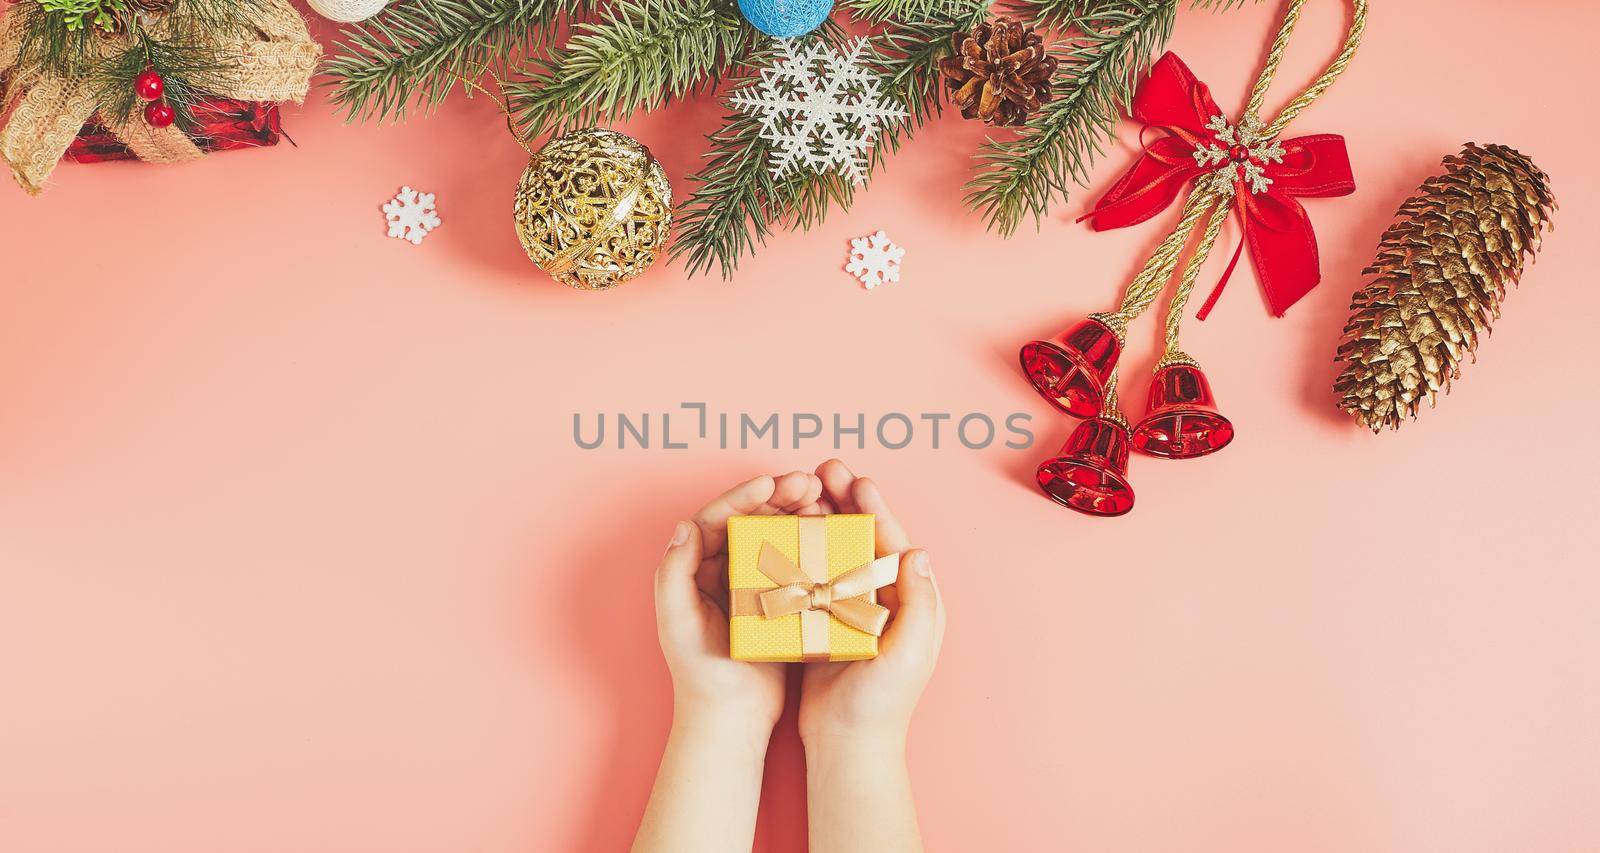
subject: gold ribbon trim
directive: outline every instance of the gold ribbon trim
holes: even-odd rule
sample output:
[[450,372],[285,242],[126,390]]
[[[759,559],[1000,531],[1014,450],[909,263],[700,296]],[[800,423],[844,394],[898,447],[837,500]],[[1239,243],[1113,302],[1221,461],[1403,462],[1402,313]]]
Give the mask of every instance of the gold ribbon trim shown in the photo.
[[[18,102],[0,130],[0,157],[6,161],[20,186],[34,196],[40,193],[53,169],[96,108],[93,87],[87,80],[48,73],[33,73],[25,79],[16,65],[23,35],[23,12],[14,5],[0,22],[0,116],[14,97]],[[208,94],[248,101],[304,101],[321,48],[310,36],[303,19],[286,0],[258,0],[250,6],[250,20],[256,35],[248,37],[231,36],[218,47],[233,62],[217,74],[218,82],[208,88]],[[149,162],[172,163],[196,159],[204,154],[178,127],[152,128],[136,116],[121,123],[104,116],[107,129],[140,158]],[[104,56],[113,53],[118,45],[115,36],[105,36],[98,46]],[[151,25],[158,28],[163,23],[159,18]]]
[[[640,200],[650,171],[649,164],[645,163],[620,197],[610,215],[594,229],[588,239],[578,241],[564,250],[556,253],[541,265],[545,272],[556,277],[566,274],[577,268],[579,261],[589,255],[601,242],[610,238],[613,233],[626,224]],[[580,198],[581,203],[589,200]]]
[[769,589],[740,588],[731,591],[731,616],[758,616],[771,619],[797,614],[801,615],[802,659],[809,661],[830,659],[829,618],[874,636],[882,636],[890,611],[871,600],[876,590],[894,583],[899,571],[899,554],[891,554],[855,568],[829,581],[828,576],[826,527],[822,516],[799,518],[799,564],[792,562],[769,541],[762,544],[757,566],[759,572],[779,586]]

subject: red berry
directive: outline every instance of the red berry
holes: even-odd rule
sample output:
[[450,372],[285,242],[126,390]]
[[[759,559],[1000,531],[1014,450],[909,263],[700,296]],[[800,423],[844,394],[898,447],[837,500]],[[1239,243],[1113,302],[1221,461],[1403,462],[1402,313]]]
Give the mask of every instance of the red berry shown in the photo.
[[154,101],[160,99],[164,92],[164,80],[154,69],[147,69],[138,75],[135,82],[135,90],[139,98],[148,101]]
[[144,116],[147,123],[156,129],[165,128],[173,124],[176,117],[175,111],[168,103],[157,101],[147,105],[144,111]]

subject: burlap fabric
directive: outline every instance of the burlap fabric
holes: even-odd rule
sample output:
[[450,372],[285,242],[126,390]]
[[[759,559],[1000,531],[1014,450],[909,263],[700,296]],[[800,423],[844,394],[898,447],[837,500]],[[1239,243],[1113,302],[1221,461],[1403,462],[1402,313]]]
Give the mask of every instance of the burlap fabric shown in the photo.
[[[22,35],[21,16],[16,5],[0,22],[0,118],[11,108],[0,129],[0,157],[6,161],[18,183],[31,194],[39,195],[53,169],[96,108],[91,84],[85,79],[52,73],[29,73],[17,67]],[[218,48],[229,61],[208,94],[248,101],[304,101],[321,48],[310,36],[303,19],[285,0],[256,0],[246,3],[253,33],[229,35]],[[136,113],[124,121],[102,115],[103,124],[139,158],[156,164],[181,162],[205,156],[203,151],[176,126],[153,128]],[[116,36],[104,36],[99,47],[108,54],[118,48]],[[157,18],[150,26],[160,28],[165,23]]]

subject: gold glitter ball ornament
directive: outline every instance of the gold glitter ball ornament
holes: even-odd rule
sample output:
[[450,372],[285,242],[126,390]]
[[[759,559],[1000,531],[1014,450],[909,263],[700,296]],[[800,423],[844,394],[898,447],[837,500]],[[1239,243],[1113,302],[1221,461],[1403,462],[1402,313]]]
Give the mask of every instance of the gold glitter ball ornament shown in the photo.
[[596,128],[573,131],[550,141],[532,157],[519,182],[514,209],[516,227],[523,247],[533,262],[559,282],[583,290],[606,290],[635,278],[651,266],[667,242],[671,220],[671,187],[661,166],[645,146],[622,133]]

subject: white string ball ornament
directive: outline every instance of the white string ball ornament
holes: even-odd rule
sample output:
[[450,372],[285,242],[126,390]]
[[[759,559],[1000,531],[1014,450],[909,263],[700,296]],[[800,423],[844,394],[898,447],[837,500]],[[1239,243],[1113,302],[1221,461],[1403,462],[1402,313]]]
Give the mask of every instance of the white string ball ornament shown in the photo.
[[329,20],[342,23],[353,23],[363,21],[382,11],[389,0],[307,0],[307,5],[320,16]]

